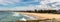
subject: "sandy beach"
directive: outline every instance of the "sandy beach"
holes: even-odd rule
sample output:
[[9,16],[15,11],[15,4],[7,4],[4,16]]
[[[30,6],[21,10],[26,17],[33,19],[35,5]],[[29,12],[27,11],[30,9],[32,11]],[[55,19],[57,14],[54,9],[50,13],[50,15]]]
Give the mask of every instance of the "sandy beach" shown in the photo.
[[60,20],[60,14],[55,14],[43,13],[35,13],[23,12],[18,12],[21,14],[30,15],[28,16],[36,17],[38,19],[53,19],[54,18]]

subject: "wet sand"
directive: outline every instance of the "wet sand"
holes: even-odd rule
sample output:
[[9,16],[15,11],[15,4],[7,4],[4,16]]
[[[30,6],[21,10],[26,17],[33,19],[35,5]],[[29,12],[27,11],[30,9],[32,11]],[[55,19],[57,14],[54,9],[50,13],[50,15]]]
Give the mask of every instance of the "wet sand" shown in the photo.
[[53,19],[54,18],[60,20],[60,14],[55,14],[43,13],[35,13],[23,12],[18,12],[21,14],[30,15],[28,16],[36,17],[38,19]]

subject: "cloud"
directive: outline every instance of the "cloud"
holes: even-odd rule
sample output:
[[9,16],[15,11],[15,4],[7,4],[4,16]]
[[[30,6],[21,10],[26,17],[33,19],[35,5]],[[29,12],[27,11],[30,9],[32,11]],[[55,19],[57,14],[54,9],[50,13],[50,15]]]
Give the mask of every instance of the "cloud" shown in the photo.
[[25,7],[27,6],[22,7],[18,7],[10,8],[2,8],[4,9],[0,8],[0,10],[4,11],[8,10],[15,11],[19,11],[23,10],[21,11],[29,10],[33,10],[34,12],[35,6],[34,6],[30,5],[32,6],[29,6]]
[[38,4],[39,3],[38,0],[0,0],[0,4],[7,6],[10,5],[16,5],[14,4],[18,5],[16,4],[22,5],[20,4],[24,5],[27,4],[25,5],[29,4],[27,5],[34,4]]
[[[34,8],[38,5],[40,5],[40,2],[43,0],[0,0],[0,10],[15,10],[13,9],[23,10],[27,10],[27,9],[29,10],[32,9],[30,10],[36,9]],[[27,8],[31,8],[29,9]],[[31,6],[32,6],[33,7],[31,7]],[[2,8],[3,8],[4,9],[2,9]],[[20,9],[20,8],[21,8],[22,9]],[[25,9],[25,8],[26,8],[26,9]]]
[[4,5],[13,4],[17,1],[13,0],[0,0],[0,4]]
[[[56,10],[60,8],[60,0],[45,0],[41,2],[41,5],[38,5],[36,9],[38,8],[40,11],[40,9],[45,10],[49,9]],[[50,5],[47,5],[48,4]],[[54,7],[55,7],[55,8],[54,9]]]

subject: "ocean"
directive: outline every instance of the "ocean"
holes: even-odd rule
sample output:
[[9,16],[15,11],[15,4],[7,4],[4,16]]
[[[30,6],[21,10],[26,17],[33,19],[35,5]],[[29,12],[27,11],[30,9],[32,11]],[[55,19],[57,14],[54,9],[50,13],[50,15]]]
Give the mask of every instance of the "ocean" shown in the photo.
[[22,21],[31,20],[33,18],[29,18],[31,17],[23,14],[21,14],[14,12],[0,12],[0,22],[16,22],[18,20]]

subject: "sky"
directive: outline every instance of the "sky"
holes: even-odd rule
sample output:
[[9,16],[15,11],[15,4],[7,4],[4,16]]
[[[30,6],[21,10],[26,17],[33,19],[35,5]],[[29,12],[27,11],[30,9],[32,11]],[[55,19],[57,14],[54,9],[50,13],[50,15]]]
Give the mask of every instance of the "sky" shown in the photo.
[[[40,9],[44,9],[42,10],[47,9],[49,9],[50,7],[50,9],[54,7],[56,8],[56,6],[58,10],[60,4],[60,0],[0,0],[0,10],[29,10]],[[57,7],[57,5],[58,5],[58,6]],[[47,8],[47,6],[48,6],[48,7]]]
[[[27,10],[27,9],[30,10],[31,9],[32,10],[38,5],[40,5],[40,2],[43,0],[0,0],[0,10]],[[28,8],[29,8],[30,9],[28,9]]]
[[21,6],[27,6],[32,4],[33,5],[39,5],[40,1],[39,3],[38,0],[0,0],[0,6],[9,7]]
[[60,0],[45,0],[40,3],[42,5],[38,5],[37,9],[40,10],[59,10],[60,8]]

